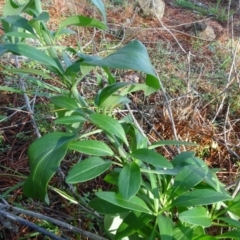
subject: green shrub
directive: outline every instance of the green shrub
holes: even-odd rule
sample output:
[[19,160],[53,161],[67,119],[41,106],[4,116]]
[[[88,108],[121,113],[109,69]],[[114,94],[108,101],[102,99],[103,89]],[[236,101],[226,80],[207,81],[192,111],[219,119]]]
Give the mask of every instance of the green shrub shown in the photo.
[[[159,81],[151,64],[146,50],[143,44],[135,40],[106,57],[90,56],[70,47],[63,47],[58,52],[54,40],[61,34],[74,32],[65,27],[71,26],[92,27],[106,30],[106,19],[104,7],[101,1],[93,1],[103,14],[104,23],[92,18],[81,16],[72,16],[63,21],[56,32],[51,32],[45,25],[49,18],[48,13],[41,10],[40,0],[31,0],[22,5],[16,4],[13,0],[9,0],[4,7],[4,15],[1,19],[2,25],[9,42],[0,45],[0,51],[1,55],[7,52],[24,56],[45,66],[51,73],[47,73],[29,68],[8,69],[8,71],[27,74],[35,74],[47,79],[57,76],[61,81],[62,89],[52,88],[54,94],[49,101],[54,105],[57,116],[55,123],[65,127],[66,131],[48,133],[33,142],[28,151],[31,172],[24,184],[23,188],[25,196],[38,199],[47,203],[50,201],[47,192],[49,181],[57,171],[69,149],[87,155],[80,163],[73,165],[66,177],[66,184],[78,184],[95,178],[106,172],[104,180],[113,187],[108,191],[98,191],[95,198],[90,201],[89,206],[104,216],[104,223],[106,232],[111,239],[160,239],[165,240],[178,239],[239,239],[240,233],[239,219],[240,215],[240,195],[233,197],[227,192],[216,176],[214,169],[209,169],[203,160],[194,156],[193,152],[181,152],[171,162],[154,149],[166,145],[191,145],[190,143],[174,141],[163,141],[150,144],[140,128],[134,121],[131,115],[118,120],[113,114],[113,110],[122,105],[130,103],[127,93],[143,90],[146,96],[156,91],[161,87]],[[98,91],[94,100],[94,105],[90,105],[78,91],[78,85],[94,67],[101,67],[108,77],[108,84]],[[146,83],[130,83],[116,82],[114,77],[111,73],[110,68],[131,69],[146,73]],[[37,39],[43,46],[40,50],[23,42],[27,38]],[[217,236],[211,236],[210,227],[215,227],[218,231]],[[92,126],[92,131],[84,133],[85,123]],[[30,19],[22,17],[22,12],[31,15]],[[69,52],[75,56],[74,60],[69,59]]]

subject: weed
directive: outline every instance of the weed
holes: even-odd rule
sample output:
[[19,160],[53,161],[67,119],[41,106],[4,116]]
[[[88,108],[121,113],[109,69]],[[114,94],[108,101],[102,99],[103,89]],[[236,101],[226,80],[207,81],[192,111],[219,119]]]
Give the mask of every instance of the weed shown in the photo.
[[[215,169],[210,169],[205,162],[191,151],[185,151],[174,156],[172,162],[157,151],[164,146],[181,145],[188,147],[197,145],[182,141],[170,140],[156,141],[151,143],[137,122],[130,109],[129,115],[116,117],[115,111],[119,111],[119,106],[129,109],[130,99],[128,97],[129,93],[142,90],[146,96],[158,91],[161,87],[157,74],[151,63],[145,46],[136,40],[106,56],[92,56],[70,47],[66,50],[73,52],[75,57],[74,61],[64,52],[60,56],[52,43],[56,36],[65,32],[67,27],[74,25],[93,27],[104,30],[107,26],[98,20],[81,16],[72,16],[64,20],[53,35],[44,24],[47,19],[46,14],[41,11],[40,1],[32,1],[33,5],[26,5],[19,10],[19,15],[23,11],[30,12],[34,21],[20,18],[17,27],[31,32],[48,48],[40,49],[25,43],[21,44],[13,42],[1,45],[2,54],[8,51],[28,58],[41,64],[50,71],[51,75],[31,68],[24,69],[25,74],[34,74],[45,79],[52,79],[52,75],[58,79],[61,89],[57,89],[52,85],[43,85],[47,90],[54,89],[54,96],[49,96],[51,105],[47,105],[42,108],[38,106],[40,120],[54,106],[56,118],[57,131],[44,123],[46,133],[31,144],[28,151],[30,166],[30,173],[23,185],[23,192],[25,196],[43,201],[49,204],[52,199],[48,195],[48,189],[53,190],[67,201],[77,204],[89,214],[87,224],[91,230],[95,232],[95,227],[92,223],[93,216],[101,220],[100,213],[104,218],[104,228],[109,238],[114,239],[122,239],[130,237],[138,239],[215,239],[209,230],[210,227],[217,227],[217,238],[226,238],[230,235],[239,236],[240,230],[239,195],[231,195],[217,177]],[[172,92],[180,94],[185,91],[184,79],[186,79],[186,63],[177,53],[174,59],[163,59],[170,65],[172,71],[168,73],[170,67],[162,70],[166,74],[164,82]],[[105,73],[106,83],[102,85],[98,84],[99,90],[89,101],[82,92],[80,83],[89,76],[94,67],[100,67]],[[69,161],[70,168],[65,178],[66,186],[60,190],[50,186],[50,181],[69,152],[81,154],[81,161]],[[110,68],[139,70],[147,75],[144,83],[122,82],[116,82],[116,76]],[[104,180],[108,186],[107,190],[99,188],[95,191],[95,199],[88,194],[80,194],[75,190],[84,182],[103,176],[105,173]],[[12,33],[17,39],[18,35],[11,28],[15,15],[1,19],[9,24],[6,33]],[[59,235],[58,227],[47,222],[39,221],[41,225],[49,231]],[[199,154],[204,157],[210,153],[210,145],[204,144]],[[208,92],[211,86],[207,81],[202,85],[203,93]],[[104,8],[97,5],[106,23],[106,16]],[[156,57],[166,55],[163,51],[159,51]],[[160,66],[161,61],[156,58],[156,65]],[[67,208],[66,202],[60,207]],[[176,100],[176,105],[181,103]],[[20,134],[20,138],[25,137]]]
[[212,16],[216,19],[222,22],[226,22],[229,18],[230,15],[231,17],[234,13],[234,11],[232,11],[228,12],[228,9],[224,7],[220,7],[221,0],[217,0],[217,3],[213,4],[210,4],[210,6],[206,6],[200,3],[194,3],[188,0],[176,0],[176,2],[179,6],[193,10],[199,13],[200,14],[208,16]]

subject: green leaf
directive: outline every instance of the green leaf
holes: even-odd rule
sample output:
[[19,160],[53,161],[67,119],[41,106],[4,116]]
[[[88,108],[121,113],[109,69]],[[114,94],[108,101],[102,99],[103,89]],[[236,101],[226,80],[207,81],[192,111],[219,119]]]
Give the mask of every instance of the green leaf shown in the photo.
[[192,239],[193,234],[193,230],[192,228],[187,226],[183,226],[182,224],[176,224],[178,225],[174,227],[174,229],[173,240],[192,240],[193,238]]
[[118,185],[118,180],[120,172],[122,168],[116,168],[104,177],[104,181],[113,185]]
[[183,222],[185,222],[194,225],[205,227],[210,227],[212,224],[211,218],[208,215],[206,208],[199,206],[200,207],[195,207],[186,211],[179,213],[179,219]]
[[96,196],[100,198],[117,206],[127,209],[139,212],[151,214],[151,210],[148,207],[144,201],[136,196],[133,196],[130,200],[126,200],[119,194],[114,193],[116,192],[106,192],[102,191],[104,192],[98,192],[97,191]]
[[81,116],[74,115],[72,116],[68,116],[59,118],[54,121],[57,124],[66,124],[66,125],[70,124],[70,125],[75,123],[84,122],[87,120],[85,118]]
[[21,28],[31,33],[36,37],[35,33],[32,27],[28,24],[28,20],[25,18],[18,15],[10,15],[12,16],[8,16],[3,19],[5,21],[16,27]]
[[93,27],[98,28],[104,30],[105,30],[107,29],[106,25],[99,21],[93,18],[88,17],[84,16],[71,16],[69,17],[63,21],[61,23],[59,27],[59,28],[55,34],[55,38],[57,36],[62,29],[67,27],[68,26],[76,26],[89,27]]
[[156,92],[156,88],[151,87],[145,84],[146,83],[142,83],[134,84],[136,83],[132,84],[131,84],[127,86],[123,89],[123,91],[122,89],[120,94],[124,96],[130,93],[140,91],[142,90],[146,96],[148,96],[153,93]]
[[128,137],[129,142],[131,151],[134,151],[141,148],[147,148],[148,144],[148,140],[146,136],[142,136],[144,135],[138,130],[134,124],[132,119],[130,115],[121,120],[124,122],[123,126]]
[[82,64],[86,64],[94,66],[114,68],[123,69],[132,69],[137,71],[141,71],[149,75],[150,75],[151,81],[147,81],[146,84],[150,87],[154,88],[156,90],[160,88],[160,83],[157,77],[154,69],[151,63],[146,49],[144,45],[140,42],[136,40],[133,40],[133,41],[117,51],[103,59],[97,58],[94,59],[90,58],[85,58],[82,63]]
[[[29,77],[27,76],[26,78],[28,82],[33,84],[37,86],[36,89],[41,89],[45,90],[47,89],[58,94],[65,94],[65,95],[69,94],[69,91],[63,88],[57,87],[53,85],[49,84],[44,81],[39,80],[39,79],[33,77]],[[34,91],[35,94],[39,93],[37,92],[39,91]],[[54,79],[48,78],[52,80]],[[60,82],[59,84],[61,84]]]
[[153,220],[154,216],[147,214],[143,214],[139,212],[130,212],[124,219],[120,226],[118,227],[116,235],[116,239],[124,239],[124,237],[127,237],[138,231],[138,230],[142,228],[146,225],[152,220]]
[[20,4],[16,2],[13,0],[8,0],[4,5],[3,12],[3,16],[15,15],[19,15],[27,5],[29,3],[21,4]]
[[204,180],[206,183],[217,191],[227,194],[228,194],[228,192],[224,187],[223,183],[220,182],[218,178],[214,172],[212,172],[212,169],[208,169],[208,171],[205,177],[205,180]]
[[0,90],[2,91],[11,92],[19,93],[23,93],[23,91],[22,90],[11,87],[5,86],[0,86]]
[[79,109],[79,107],[80,107],[75,99],[67,96],[61,95],[63,96],[55,96],[50,99],[51,103],[52,103],[56,106],[60,108],[63,108],[67,110],[72,110],[74,111]]
[[23,32],[8,32],[10,33],[5,33],[5,36],[13,37],[26,38],[37,39],[37,37],[35,35]]
[[117,214],[119,213],[129,211],[125,209],[112,204],[99,198],[94,198],[89,202],[89,206],[93,208],[96,211],[103,214]]
[[204,179],[206,174],[208,170],[208,167],[206,166],[199,168],[198,166],[190,165],[186,165],[188,166],[184,166],[179,172],[174,180],[174,183],[172,187],[172,191],[171,196],[173,197],[182,194],[182,193],[187,191],[198,184],[199,183]]
[[[68,65],[66,70],[64,74],[64,75],[72,77],[77,77],[80,71],[80,65],[79,61],[76,61],[73,63],[68,62],[67,65]],[[66,60],[65,62],[66,65]],[[66,57],[64,58],[66,59]]]
[[155,142],[147,148],[152,149],[159,147],[167,145],[167,146],[172,145],[177,145],[192,146],[198,146],[198,144],[187,142],[183,141],[171,140],[165,140],[161,141]]
[[196,189],[192,191],[184,193],[172,202],[172,205],[175,206],[186,206],[186,207],[202,205],[206,205],[223,201],[230,200],[231,198],[231,196],[218,192],[214,191],[216,190],[204,189]]
[[233,231],[229,231],[217,236],[216,235],[216,239],[229,239],[229,238],[233,240],[240,240],[240,230],[231,230]]
[[202,236],[198,238],[195,239],[197,240],[216,240],[217,238],[210,236],[206,235],[208,236]]
[[72,142],[69,145],[70,150],[71,149],[85,154],[99,156],[113,156],[114,154],[114,153],[108,145],[103,142],[96,140],[80,140],[82,141]]
[[[58,65],[57,64],[53,59],[43,52],[39,50],[34,47],[25,44],[19,43],[17,44],[6,44],[2,45],[2,47],[8,51],[12,52],[12,53],[25,56],[30,59],[33,60],[37,61],[43,64],[47,67],[50,67],[61,73],[63,72],[63,69],[59,69]],[[1,47],[1,44],[0,46]]]
[[117,83],[116,82],[115,76],[111,73],[112,72],[108,69],[110,68],[105,67],[107,68],[103,68],[103,69],[107,75],[107,79],[109,84]]
[[68,173],[68,174],[66,178],[66,182],[74,184],[75,183],[84,182],[92,179],[100,175],[106,171],[108,169],[109,169],[113,162],[104,160],[98,157],[90,157],[73,166]]
[[48,12],[41,12],[38,16],[33,18],[30,20],[29,19],[29,24],[33,25],[33,23],[35,23],[37,21],[45,21],[45,22],[49,21],[50,17]]
[[132,101],[128,98],[123,96],[115,95],[111,95],[113,96],[110,96],[105,100],[101,106],[103,109],[112,108],[119,106],[121,104],[126,104],[131,102]]
[[173,225],[172,220],[168,217],[162,215],[158,215],[157,220],[158,227],[160,232],[161,240],[172,240],[173,238]]
[[103,88],[95,101],[95,102],[97,106],[101,106],[104,102],[108,98],[115,92],[124,87],[130,84],[131,83],[121,82],[117,82],[119,83],[115,83],[107,86],[108,87]]
[[28,150],[28,154],[30,163],[30,170],[31,168],[30,174],[26,181],[25,180],[23,191],[25,196],[29,197],[36,198],[47,203],[50,203],[47,194],[47,187],[48,183],[57,170],[59,166],[61,161],[64,157],[67,151],[68,145],[70,141],[74,140],[77,137],[66,133],[58,132],[53,133],[49,133],[33,142],[30,146]]
[[130,156],[137,159],[142,161],[143,162],[150,164],[157,167],[163,168],[167,168],[171,169],[173,168],[172,165],[166,158],[150,149],[138,149],[130,154]]
[[104,217],[104,227],[105,231],[108,235],[109,239],[115,240],[116,238],[116,234],[117,230],[123,221],[125,217],[130,213],[128,212],[120,212],[122,213],[114,214],[115,215],[106,214]]
[[220,217],[216,219],[219,220],[223,221],[229,225],[230,226],[240,229],[240,224],[239,220],[232,219],[229,217]]
[[104,5],[102,1],[100,0],[91,0],[100,11],[103,17],[103,18],[105,25],[107,23],[106,20],[106,13]]
[[121,171],[119,176],[118,183],[119,191],[125,200],[129,200],[131,197],[135,196],[138,191],[139,191],[141,184],[141,175],[139,167],[136,163],[132,162],[130,163],[125,165]]
[[230,202],[228,205],[228,206],[227,210],[236,215],[240,217],[240,198],[239,200],[240,194],[239,194],[231,201]]
[[52,77],[48,74],[44,72],[41,70],[34,69],[18,68],[4,68],[9,72],[17,73],[21,73],[32,74],[37,75],[47,79],[52,79]]
[[195,154],[195,152],[187,151],[185,152],[183,152],[177,155],[171,162],[174,167],[176,167],[182,164],[182,162],[186,161],[186,159],[191,158],[193,158]]
[[123,128],[120,123],[116,120],[108,116],[102,114],[94,113],[95,114],[90,114],[89,118],[91,122],[108,133],[111,134],[112,134],[118,137],[128,146],[128,142]]

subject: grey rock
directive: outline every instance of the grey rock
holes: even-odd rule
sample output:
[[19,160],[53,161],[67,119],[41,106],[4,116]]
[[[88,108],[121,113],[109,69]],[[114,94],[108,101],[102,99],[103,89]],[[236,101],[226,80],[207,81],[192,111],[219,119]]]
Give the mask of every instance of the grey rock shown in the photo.
[[160,18],[161,20],[164,15],[165,7],[165,3],[161,0],[138,0],[138,3],[141,9],[142,15],[142,16],[147,17],[156,17],[156,14],[158,18]]

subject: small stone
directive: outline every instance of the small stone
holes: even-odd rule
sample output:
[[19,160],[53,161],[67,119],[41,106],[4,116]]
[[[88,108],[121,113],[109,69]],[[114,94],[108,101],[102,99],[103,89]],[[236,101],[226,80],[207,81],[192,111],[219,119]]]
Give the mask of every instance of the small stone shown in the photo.
[[210,26],[209,25],[205,28],[206,29],[197,33],[197,36],[205,40],[207,40],[212,41],[216,39],[216,35],[214,29]]
[[163,18],[165,9],[165,3],[161,0],[138,0],[139,5],[141,9],[142,16],[145,17],[156,17],[156,14],[158,18],[161,19]]

